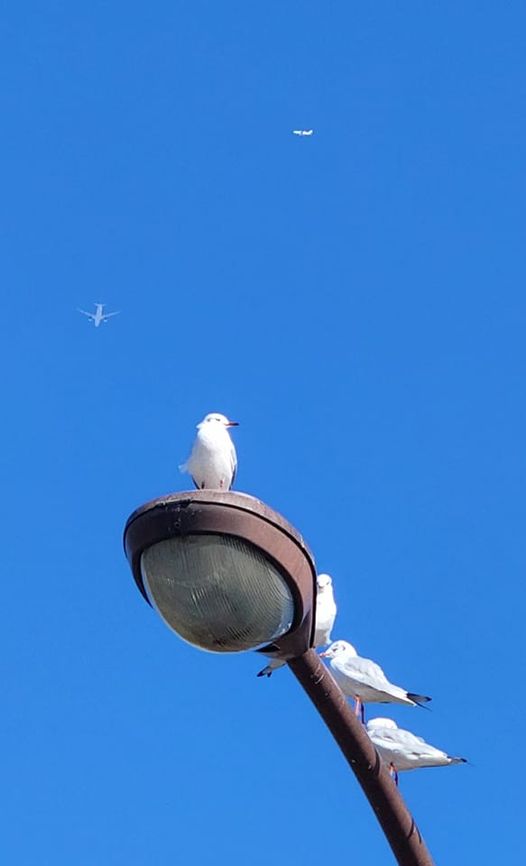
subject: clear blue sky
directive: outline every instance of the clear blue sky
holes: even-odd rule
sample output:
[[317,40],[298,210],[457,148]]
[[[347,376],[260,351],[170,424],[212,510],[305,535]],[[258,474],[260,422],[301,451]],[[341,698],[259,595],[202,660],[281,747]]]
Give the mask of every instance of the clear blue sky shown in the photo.
[[[327,732],[288,671],[258,681],[261,657],[205,655],[176,639],[140,598],[122,553],[121,534],[127,514],[144,501],[188,484],[178,472],[202,415],[215,409],[238,419],[239,489],[260,496],[296,524],[314,551],[319,569],[333,573],[340,612],[334,636],[350,640],[402,684],[433,696],[433,712],[393,709],[397,722],[474,764],[402,775],[402,788],[439,865],[522,863],[524,709],[525,271],[525,12],[524,3],[318,2],[62,2],[5,4],[2,19],[1,85],[3,399],[2,470],[4,497],[2,668],[2,860],[20,866],[123,866],[294,862],[375,866],[393,861],[367,803]],[[97,300],[123,313],[96,331],[76,310]],[[290,135],[297,126],[316,129],[311,140]]]

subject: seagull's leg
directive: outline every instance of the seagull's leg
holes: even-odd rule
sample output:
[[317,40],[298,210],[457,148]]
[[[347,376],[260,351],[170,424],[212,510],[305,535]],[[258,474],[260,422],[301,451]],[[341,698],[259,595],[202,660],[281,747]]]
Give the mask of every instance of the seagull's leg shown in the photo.
[[360,712],[360,716],[362,724],[365,725],[365,706],[363,702],[361,702]]
[[396,786],[398,786],[398,773],[394,764],[392,762],[389,766],[389,770],[391,777],[394,781]]

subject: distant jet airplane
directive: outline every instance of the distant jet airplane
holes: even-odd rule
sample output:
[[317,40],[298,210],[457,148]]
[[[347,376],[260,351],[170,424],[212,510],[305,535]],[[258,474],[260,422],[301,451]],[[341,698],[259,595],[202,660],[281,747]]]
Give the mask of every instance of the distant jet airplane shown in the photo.
[[99,327],[101,323],[107,321],[111,317],[117,315],[120,311],[111,312],[107,314],[103,314],[104,304],[96,303],[95,305],[96,309],[94,314],[90,313],[80,309],[77,310],[89,318],[89,320],[93,322],[95,327]]
[[313,129],[305,130],[301,130],[297,129],[299,130],[294,130],[292,131],[294,135],[301,136],[311,136],[313,133]]

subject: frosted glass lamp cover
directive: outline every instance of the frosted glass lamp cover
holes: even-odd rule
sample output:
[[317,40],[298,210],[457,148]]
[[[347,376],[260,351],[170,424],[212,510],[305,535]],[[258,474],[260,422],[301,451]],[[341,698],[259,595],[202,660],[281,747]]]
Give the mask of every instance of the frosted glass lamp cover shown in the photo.
[[141,560],[142,577],[151,602],[166,623],[183,639],[203,649],[218,652],[233,652],[253,649],[272,642],[290,630],[294,619],[294,602],[290,588],[276,568],[257,548],[238,538],[222,535],[188,535],[161,541],[143,552]]

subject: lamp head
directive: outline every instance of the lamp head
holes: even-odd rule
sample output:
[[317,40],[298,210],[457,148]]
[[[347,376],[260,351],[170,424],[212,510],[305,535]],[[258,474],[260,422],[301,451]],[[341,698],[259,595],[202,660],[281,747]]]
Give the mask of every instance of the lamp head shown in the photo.
[[149,503],[133,513],[126,524],[124,540],[126,554],[139,590],[172,630],[189,643],[211,652],[235,652],[253,649],[284,659],[302,655],[313,643],[316,576],[313,559],[301,536],[278,513],[251,496],[229,491],[200,490],[167,496]]

